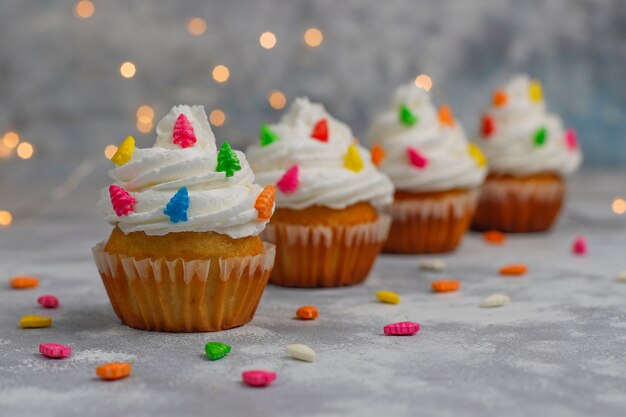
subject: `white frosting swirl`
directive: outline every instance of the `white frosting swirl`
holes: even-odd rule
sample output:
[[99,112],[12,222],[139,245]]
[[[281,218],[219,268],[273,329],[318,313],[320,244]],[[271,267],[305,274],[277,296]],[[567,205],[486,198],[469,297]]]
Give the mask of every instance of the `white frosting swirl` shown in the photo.
[[[277,189],[276,196],[276,206],[300,210],[315,205],[319,205],[337,209],[342,209],[358,202],[369,202],[378,208],[392,202],[393,186],[387,177],[381,174],[372,163],[369,151],[360,146],[356,146],[363,163],[363,169],[357,172],[344,168],[344,159],[349,147],[354,141],[352,133],[348,126],[329,115],[321,104],[312,103],[306,98],[299,98],[294,101],[289,110],[283,117],[280,123],[268,126],[278,136],[278,140],[266,146],[254,145],[247,149],[247,156],[259,182],[264,185],[276,183],[290,167],[297,163],[299,170],[299,183],[295,192],[286,194]],[[328,142],[323,142],[311,137],[312,129],[322,119],[326,119],[328,124]]]
[[[115,183],[129,193],[136,201],[133,212],[127,215],[117,216],[112,206],[108,187],[101,190],[101,198],[98,205],[100,210],[111,224],[117,224],[124,233],[142,231],[149,235],[163,235],[174,232],[216,232],[235,238],[257,235],[263,230],[268,220],[258,218],[258,213],[254,206],[262,187],[254,183],[255,177],[242,152],[235,151],[242,169],[227,178],[224,172],[216,172],[217,162],[217,151],[214,136],[208,123],[203,106],[187,106],[181,105],[173,108],[157,125],[157,139],[153,148],[143,149],[134,149],[131,159],[126,163],[113,169],[109,173]],[[187,187],[189,197],[188,220],[173,224],[164,212],[166,205],[178,190],[183,186]],[[197,142],[192,146],[184,149],[172,142],[173,125],[181,113],[187,117],[193,127]]]
[[[582,154],[578,145],[574,148],[568,146],[561,120],[558,116],[546,112],[546,105],[542,97],[536,101],[532,100],[530,92],[531,82],[529,76],[521,75],[513,78],[506,86],[501,89],[506,95],[507,99],[505,104],[500,106],[493,105],[485,114],[493,120],[494,126],[494,132],[487,136],[481,135],[480,145],[489,160],[490,172],[520,176],[546,172],[565,174],[573,172],[580,164],[582,160]],[[541,145],[536,145],[534,141],[535,132],[544,126],[547,131],[545,142]]]
[[[483,181],[486,174],[486,167],[480,167],[468,151],[468,143],[462,127],[457,121],[451,126],[441,123],[436,109],[433,105],[427,92],[411,83],[397,89],[393,99],[387,109],[375,118],[370,130],[369,139],[372,144],[381,146],[386,155],[380,167],[381,171],[390,177],[397,189],[416,193],[460,189],[470,189],[479,186]],[[409,147],[414,148],[429,161],[423,170],[413,166],[407,153]],[[400,106],[406,106],[419,119],[413,126],[406,126],[400,120]]]

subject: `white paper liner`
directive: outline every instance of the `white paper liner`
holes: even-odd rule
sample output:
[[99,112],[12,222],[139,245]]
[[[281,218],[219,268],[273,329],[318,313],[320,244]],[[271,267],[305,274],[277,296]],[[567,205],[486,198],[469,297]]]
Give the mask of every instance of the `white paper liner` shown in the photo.
[[524,182],[513,180],[508,181],[496,180],[493,181],[487,180],[483,186],[481,192],[481,198],[486,200],[490,199],[501,200],[509,199],[512,194],[517,199],[523,201],[527,201],[531,198],[536,200],[549,201],[559,200],[563,198],[565,188],[563,183],[558,181],[524,181]]
[[468,210],[474,210],[477,203],[479,194],[478,190],[471,190],[466,193],[460,194],[452,194],[448,196],[434,198],[426,198],[418,200],[410,200],[396,201],[389,207],[388,212],[394,220],[404,221],[410,218],[418,217],[423,219],[434,218],[444,218],[449,216],[451,209],[454,217],[459,218],[465,216]]

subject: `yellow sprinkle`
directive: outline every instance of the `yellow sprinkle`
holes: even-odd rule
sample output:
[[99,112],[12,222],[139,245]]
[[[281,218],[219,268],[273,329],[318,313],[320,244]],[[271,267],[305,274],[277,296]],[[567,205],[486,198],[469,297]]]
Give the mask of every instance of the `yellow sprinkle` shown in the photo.
[[467,148],[468,152],[470,155],[475,161],[478,167],[485,167],[487,164],[487,160],[485,156],[481,150],[477,145],[473,144],[469,144]]
[[380,291],[376,293],[376,297],[382,302],[385,303],[394,304],[398,304],[400,301],[400,296],[397,294],[393,292],[389,291]]
[[51,327],[52,323],[52,319],[48,317],[37,316],[35,315],[26,315],[21,318],[19,323],[21,328],[40,328]]
[[344,167],[349,170],[356,172],[362,171],[364,165],[361,157],[356,146],[354,144],[349,146],[348,151],[344,159]]
[[121,144],[111,159],[116,165],[123,165],[131,159],[135,145],[135,140],[132,136],[128,136]]
[[543,97],[543,94],[541,82],[533,79],[530,83],[529,90],[529,95],[530,99],[534,102],[538,102],[542,101]]

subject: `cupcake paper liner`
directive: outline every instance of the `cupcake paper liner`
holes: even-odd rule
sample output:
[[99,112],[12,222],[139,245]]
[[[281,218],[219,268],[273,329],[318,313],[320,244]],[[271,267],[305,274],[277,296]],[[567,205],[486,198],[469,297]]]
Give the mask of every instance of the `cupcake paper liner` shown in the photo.
[[349,226],[307,226],[277,223],[270,223],[264,231],[263,238],[277,245],[276,262],[269,281],[277,285],[293,287],[336,287],[356,284],[362,282],[367,276],[387,236],[391,221],[388,215],[380,215],[377,221]]
[[134,258],[104,252],[104,242],[92,248],[94,259],[115,312],[121,321],[131,327],[144,330],[174,332],[204,332],[228,329],[246,324],[253,317],[269,277],[275,256],[274,244],[265,243],[265,252],[256,256],[186,261],[182,259],[168,260],[163,258],[138,260]]

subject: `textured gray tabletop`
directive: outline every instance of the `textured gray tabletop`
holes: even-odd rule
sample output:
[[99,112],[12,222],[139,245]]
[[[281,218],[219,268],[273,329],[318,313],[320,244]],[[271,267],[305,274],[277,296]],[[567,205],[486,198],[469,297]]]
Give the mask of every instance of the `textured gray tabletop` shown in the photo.
[[[626,215],[616,216],[609,207],[613,198],[625,195],[624,174],[584,174],[574,178],[570,202],[558,227],[550,234],[510,236],[505,246],[488,246],[479,235],[469,234],[458,252],[441,257],[449,267],[441,273],[419,271],[417,264],[428,257],[381,256],[367,282],[362,286],[330,290],[295,290],[268,286],[254,321],[245,327],[213,334],[161,334],[134,330],[120,324],[112,311],[90,256],[90,245],[105,237],[108,229],[91,207],[95,194],[71,196],[63,207],[0,230],[0,415],[155,416],[185,415],[242,416],[422,415],[427,416],[489,415],[528,416],[626,416],[626,285],[616,282],[617,273],[626,269]],[[133,376],[110,384],[96,379],[94,368],[101,363],[120,360],[133,362]],[[241,371],[255,368],[275,370],[278,381],[266,389],[252,389],[241,384]],[[402,320],[418,321],[423,327],[417,336],[400,338],[382,335],[383,325]],[[70,344],[75,352],[65,360],[48,360],[37,353],[39,342]],[[284,354],[285,345],[303,342],[317,351],[316,363],[295,362]],[[16,324],[24,314],[45,314],[54,318],[53,328],[21,331]],[[228,343],[234,347],[229,357],[212,363],[202,355],[204,343],[211,340]],[[40,288],[15,292],[7,287],[10,275],[31,273],[41,278]],[[450,294],[432,294],[429,282],[443,277],[462,280],[462,291]],[[519,278],[501,277],[496,272],[501,265],[514,262],[529,264],[529,274]],[[492,309],[479,309],[480,300],[494,292],[506,293],[512,300],[506,307]],[[320,319],[307,323],[292,319],[297,306],[314,303],[320,310]],[[57,294],[63,306],[46,312],[37,306],[36,298],[43,293]],[[586,236],[590,248],[586,257],[576,257],[570,251],[571,241],[580,233]],[[386,305],[375,301],[374,292],[385,288],[402,296],[400,305]]]

